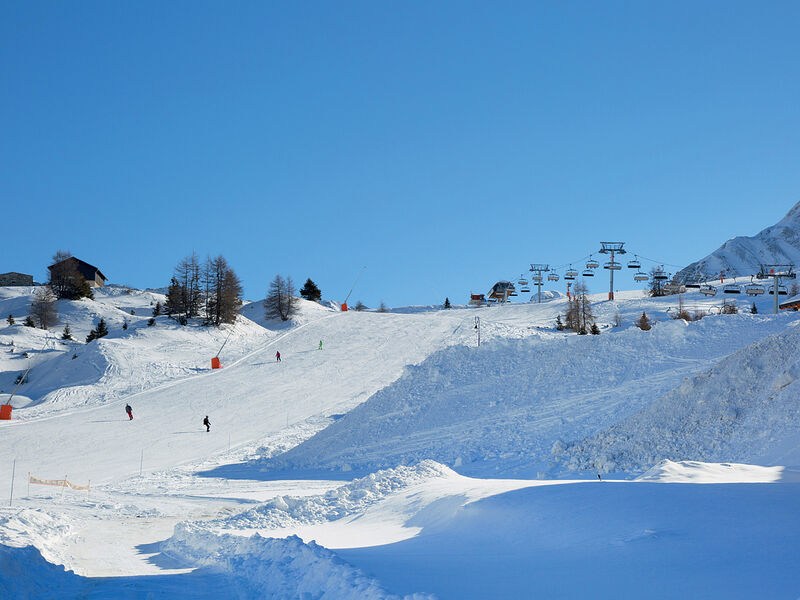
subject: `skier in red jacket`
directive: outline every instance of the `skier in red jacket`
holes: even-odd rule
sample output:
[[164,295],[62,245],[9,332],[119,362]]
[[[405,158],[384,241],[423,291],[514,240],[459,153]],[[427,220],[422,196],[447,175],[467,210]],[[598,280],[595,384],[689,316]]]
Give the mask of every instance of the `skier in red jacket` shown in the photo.
[[129,420],[133,420],[132,409],[132,407],[128,404],[126,404],[125,410],[129,417]]
[[279,362],[281,361],[281,356],[279,351],[277,352],[276,353],[276,361]]

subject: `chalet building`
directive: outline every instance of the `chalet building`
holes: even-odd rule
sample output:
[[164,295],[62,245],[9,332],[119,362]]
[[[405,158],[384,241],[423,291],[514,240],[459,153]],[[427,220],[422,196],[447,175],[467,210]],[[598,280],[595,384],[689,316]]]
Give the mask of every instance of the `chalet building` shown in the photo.
[[10,272],[6,273],[0,274],[0,286],[33,286],[34,284],[32,275],[30,275],[14,272]]
[[70,257],[47,268],[51,271],[56,265],[60,265],[64,263],[72,263],[78,272],[82,275],[89,285],[89,287],[101,287],[105,285],[106,278],[98,268],[74,257]]
[[779,303],[779,309],[784,310],[793,310],[795,311],[800,310],[800,295],[798,295],[790,298]]
[[486,299],[484,294],[477,294],[471,293],[469,304],[471,306],[482,306],[486,303]]

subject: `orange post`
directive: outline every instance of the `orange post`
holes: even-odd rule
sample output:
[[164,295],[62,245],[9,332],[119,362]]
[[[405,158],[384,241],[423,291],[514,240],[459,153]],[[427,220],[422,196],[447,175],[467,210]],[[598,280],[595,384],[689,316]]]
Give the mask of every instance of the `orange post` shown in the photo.
[[8,404],[3,404],[5,405],[0,405],[0,420],[10,420],[12,412],[12,405]]
[[348,307],[346,302],[341,304],[341,310],[342,312],[346,312],[348,311]]
[[211,360],[211,365],[212,369],[217,369],[221,368],[221,366],[220,359],[217,357],[213,357]]

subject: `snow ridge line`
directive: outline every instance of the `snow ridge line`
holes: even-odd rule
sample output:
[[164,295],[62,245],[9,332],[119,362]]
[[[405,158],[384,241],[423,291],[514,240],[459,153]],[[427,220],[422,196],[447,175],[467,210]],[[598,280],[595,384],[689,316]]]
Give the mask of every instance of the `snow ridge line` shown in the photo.
[[[81,412],[86,413],[120,404],[140,395],[170,388],[185,382],[215,375],[222,371],[213,370],[209,372],[194,375],[173,381],[167,382],[146,390],[141,390],[107,403],[81,409]],[[310,321],[292,329],[279,337],[257,348],[230,364],[227,368],[229,369],[248,359],[309,325],[317,323],[323,320],[340,316],[339,312],[331,315]],[[23,421],[9,421],[2,423],[0,427],[9,427],[41,422],[72,414],[77,411],[63,411],[55,415]]]

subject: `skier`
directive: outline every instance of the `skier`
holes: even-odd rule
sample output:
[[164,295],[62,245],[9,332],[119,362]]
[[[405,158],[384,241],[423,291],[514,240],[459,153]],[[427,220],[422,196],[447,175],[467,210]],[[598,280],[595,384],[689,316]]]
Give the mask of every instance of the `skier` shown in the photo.
[[277,351],[276,354],[276,361],[279,362],[281,361],[281,356],[279,351]]
[[203,423],[207,428],[207,432],[210,432],[210,422],[208,416],[206,415],[203,421]]
[[126,404],[125,410],[129,417],[129,420],[133,420],[132,409],[132,407],[128,404]]
[[323,343],[322,340],[320,340],[318,350],[321,350],[322,348]]

